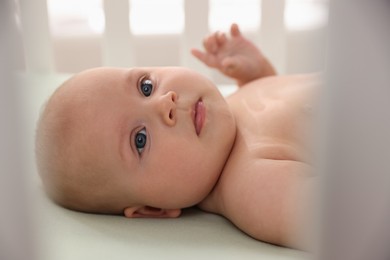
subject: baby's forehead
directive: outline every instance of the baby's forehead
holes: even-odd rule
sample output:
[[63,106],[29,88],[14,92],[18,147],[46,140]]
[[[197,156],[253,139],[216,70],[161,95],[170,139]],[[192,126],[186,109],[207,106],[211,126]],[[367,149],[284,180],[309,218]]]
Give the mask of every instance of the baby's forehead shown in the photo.
[[62,84],[54,94],[62,99],[71,98],[69,99],[80,98],[85,98],[90,94],[96,95],[96,92],[101,91],[105,88],[108,88],[120,80],[120,78],[124,74],[123,70],[116,69],[96,68],[98,69],[93,69],[82,72],[73,76]]
[[[108,99],[115,99],[124,95],[135,95],[135,93],[131,91],[126,91],[130,82],[138,82],[138,77],[140,73],[150,73],[153,71],[157,71],[162,68],[138,68],[108,68],[105,67],[86,70],[75,75],[62,84],[57,90],[53,96],[52,103],[66,105],[72,112],[76,107],[79,111],[83,108],[97,106],[108,102]],[[143,106],[146,104],[139,104],[139,106]]]

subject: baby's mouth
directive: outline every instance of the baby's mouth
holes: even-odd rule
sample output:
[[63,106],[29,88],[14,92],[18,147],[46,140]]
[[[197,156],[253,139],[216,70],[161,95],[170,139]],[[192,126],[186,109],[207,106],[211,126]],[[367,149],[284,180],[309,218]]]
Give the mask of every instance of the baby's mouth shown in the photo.
[[205,121],[206,113],[206,108],[201,98],[195,103],[193,111],[193,120],[196,133],[199,136],[203,127]]

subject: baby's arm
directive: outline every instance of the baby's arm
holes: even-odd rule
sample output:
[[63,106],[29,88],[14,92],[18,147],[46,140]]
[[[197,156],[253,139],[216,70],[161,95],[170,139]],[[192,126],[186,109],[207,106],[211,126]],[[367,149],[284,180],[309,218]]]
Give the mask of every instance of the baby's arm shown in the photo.
[[253,80],[268,76],[275,75],[275,70],[273,67],[256,46],[242,35],[236,23],[231,26],[230,32],[231,36],[229,38],[223,33],[217,32],[205,38],[203,42],[205,52],[195,49],[191,50],[192,54],[208,66],[217,69],[226,75],[236,80],[239,86],[241,86]]

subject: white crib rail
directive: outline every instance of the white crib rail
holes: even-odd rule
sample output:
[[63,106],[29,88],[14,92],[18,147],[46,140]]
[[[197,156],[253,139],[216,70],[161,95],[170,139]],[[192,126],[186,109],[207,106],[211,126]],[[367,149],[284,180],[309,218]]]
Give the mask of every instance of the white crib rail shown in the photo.
[[192,47],[200,47],[202,40],[209,31],[208,28],[208,15],[205,16],[205,19],[200,19],[199,14],[208,14],[209,6],[209,0],[198,0],[196,1],[185,1],[185,27],[184,32],[182,36],[181,43],[181,65],[194,69],[207,75],[209,71],[205,69],[205,67],[191,56],[189,50]]
[[26,63],[27,71],[35,73],[40,73],[51,72],[54,70],[53,53],[51,44],[47,10],[47,4],[46,0],[19,0],[20,12],[20,18],[22,26],[22,30]]
[[[47,4],[46,0],[19,0],[21,20],[23,32],[27,70],[31,72],[55,72],[52,46],[48,19]],[[129,28],[129,10],[131,7],[131,1],[127,0],[103,0],[103,5],[105,17],[105,30],[103,35],[101,52],[103,66],[137,66],[136,54],[139,50],[135,42],[136,36],[132,34]],[[286,33],[283,20],[285,0],[257,0],[262,2],[261,15],[262,19],[260,28],[256,35],[255,39],[264,52],[272,61],[279,72],[284,73],[286,65]],[[181,65],[195,69],[205,74],[210,73],[205,66],[192,57],[189,51],[190,47],[201,47],[202,38],[209,33],[208,16],[209,4],[209,0],[203,0],[191,1],[185,0],[185,28],[182,35],[177,36],[179,43],[178,54],[180,57],[178,65]],[[204,19],[199,19],[199,14],[206,14]]]
[[262,0],[261,15],[262,19],[260,32],[261,38],[261,48],[267,55],[274,65],[278,72],[284,73],[286,69],[286,33],[285,29],[284,20],[285,0]]
[[129,28],[129,0],[104,0],[105,26],[105,32],[104,32],[102,53],[103,59],[103,65],[110,66],[122,66],[127,67],[136,66],[134,52],[135,52],[134,43]]
[[[131,33],[129,26],[130,1],[126,0],[104,0],[105,23],[104,44],[102,49],[103,55],[103,64],[110,66],[136,66],[134,37]],[[200,40],[208,33],[208,19],[199,19],[199,13],[208,13],[208,0],[200,0],[196,1],[185,1],[185,29],[180,38],[180,49],[181,65],[204,71],[204,67],[190,56],[189,48],[199,45]]]

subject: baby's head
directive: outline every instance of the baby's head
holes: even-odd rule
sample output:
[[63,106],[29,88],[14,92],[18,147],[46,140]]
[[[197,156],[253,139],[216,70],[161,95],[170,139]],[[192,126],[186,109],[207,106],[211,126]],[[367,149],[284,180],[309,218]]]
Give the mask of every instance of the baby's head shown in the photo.
[[161,68],[136,68],[132,69],[112,68],[101,68],[89,70],[76,75],[62,85],[50,98],[38,122],[36,145],[37,165],[45,188],[50,197],[59,204],[70,209],[95,213],[123,214],[129,217],[155,216],[166,217],[177,217],[180,213],[180,209],[197,204],[205,198],[215,185],[228,157],[234,142],[236,132],[234,118],[226,102],[212,82],[199,74],[188,69],[171,67]]

